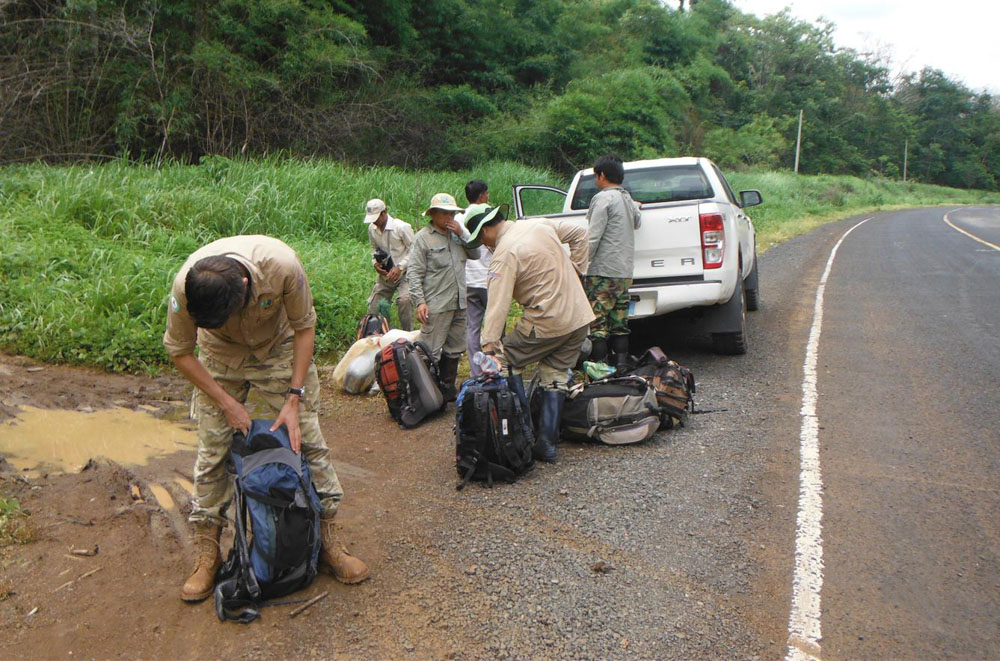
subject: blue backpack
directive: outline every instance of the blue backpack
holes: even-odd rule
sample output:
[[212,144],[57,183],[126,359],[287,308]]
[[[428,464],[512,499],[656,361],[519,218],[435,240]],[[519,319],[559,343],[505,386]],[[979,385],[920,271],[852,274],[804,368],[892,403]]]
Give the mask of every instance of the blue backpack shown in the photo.
[[315,579],[321,542],[319,497],[311,481],[308,464],[301,455],[292,451],[287,429],[284,425],[271,432],[273,421],[253,419],[249,434],[235,433],[231,447],[231,457],[235,474],[235,533],[233,546],[227,559],[218,572],[215,599],[216,612],[220,620],[232,619],[246,624],[260,617],[256,608],[263,601],[288,594],[306,587]]

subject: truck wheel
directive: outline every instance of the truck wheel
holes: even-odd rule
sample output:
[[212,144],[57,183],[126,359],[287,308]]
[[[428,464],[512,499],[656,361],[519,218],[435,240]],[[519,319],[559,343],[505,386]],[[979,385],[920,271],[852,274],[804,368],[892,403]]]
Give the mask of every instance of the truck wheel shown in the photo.
[[754,265],[752,270],[745,281],[745,289],[746,309],[750,311],[757,311],[760,305],[759,292],[758,267],[758,262],[755,254]]
[[746,320],[748,303],[745,288],[745,283],[741,281],[737,292],[741,300],[741,314],[738,331],[712,334],[712,340],[713,348],[716,353],[727,355],[742,355],[746,353],[748,344],[746,330]]

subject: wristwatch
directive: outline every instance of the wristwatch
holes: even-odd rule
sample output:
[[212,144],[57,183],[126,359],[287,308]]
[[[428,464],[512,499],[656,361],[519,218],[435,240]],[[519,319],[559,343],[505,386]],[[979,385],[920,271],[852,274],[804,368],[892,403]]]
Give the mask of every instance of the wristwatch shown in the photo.
[[291,395],[297,395],[300,399],[304,398],[305,392],[304,387],[297,388],[289,387],[286,394]]

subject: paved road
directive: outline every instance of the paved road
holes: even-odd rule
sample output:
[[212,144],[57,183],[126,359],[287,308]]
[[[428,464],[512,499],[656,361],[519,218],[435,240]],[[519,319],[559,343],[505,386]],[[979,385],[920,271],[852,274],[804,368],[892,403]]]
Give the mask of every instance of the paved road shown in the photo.
[[[997,658],[1000,654],[1000,348],[1000,250],[978,242],[945,224],[943,210],[919,210],[881,215],[859,227],[842,244],[828,282],[818,368],[818,408],[820,455],[824,487],[823,543],[825,566],[822,600],[823,658]],[[1000,247],[1000,209],[953,210],[948,217],[953,225]]]

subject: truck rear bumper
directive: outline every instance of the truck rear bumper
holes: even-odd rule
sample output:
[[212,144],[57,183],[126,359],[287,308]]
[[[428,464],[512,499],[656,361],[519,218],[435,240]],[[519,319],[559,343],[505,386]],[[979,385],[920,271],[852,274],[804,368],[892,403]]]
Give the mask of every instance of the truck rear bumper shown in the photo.
[[716,305],[727,301],[732,295],[732,285],[727,290],[721,280],[706,280],[693,283],[683,283],[655,286],[633,285],[629,291],[630,297],[629,318],[636,319],[661,315],[687,308]]

